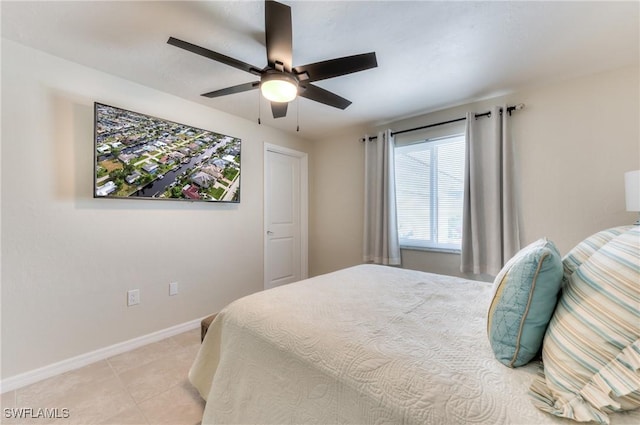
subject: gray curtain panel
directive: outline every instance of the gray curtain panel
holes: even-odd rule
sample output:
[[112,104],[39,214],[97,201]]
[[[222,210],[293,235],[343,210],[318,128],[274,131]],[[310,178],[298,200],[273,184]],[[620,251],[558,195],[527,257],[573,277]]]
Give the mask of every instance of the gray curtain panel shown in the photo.
[[388,265],[401,265],[401,258],[397,227],[394,160],[394,141],[390,130],[378,133],[377,139],[370,141],[365,134],[365,177],[364,224],[363,257],[364,262]]
[[481,117],[476,119],[474,113],[468,113],[466,121],[466,162],[464,196],[461,271],[467,273],[497,275],[503,266],[520,248],[519,226],[515,192],[513,146],[509,129],[509,117],[506,106],[492,108],[490,117]]

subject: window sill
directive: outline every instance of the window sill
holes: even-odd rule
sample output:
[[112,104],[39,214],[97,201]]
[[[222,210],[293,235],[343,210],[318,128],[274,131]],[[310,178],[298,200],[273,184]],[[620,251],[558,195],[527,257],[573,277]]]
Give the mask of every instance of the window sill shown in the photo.
[[434,247],[430,247],[410,246],[402,245],[399,247],[403,250],[424,251],[429,252],[433,252],[453,254],[460,255],[462,250],[458,249],[438,248]]

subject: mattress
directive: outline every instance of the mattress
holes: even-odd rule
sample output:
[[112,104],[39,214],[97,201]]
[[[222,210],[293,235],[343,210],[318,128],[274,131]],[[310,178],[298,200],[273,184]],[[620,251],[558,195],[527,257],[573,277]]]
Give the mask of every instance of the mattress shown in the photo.
[[[190,380],[207,402],[203,417],[203,424],[492,424],[576,424],[540,411],[531,404],[527,391],[540,366],[535,362],[517,369],[507,368],[494,358],[486,336],[486,313],[491,297],[492,284],[384,266],[361,265],[248,296],[232,303],[217,315],[210,328],[189,374]],[[640,411],[612,415],[612,424],[640,424]]]

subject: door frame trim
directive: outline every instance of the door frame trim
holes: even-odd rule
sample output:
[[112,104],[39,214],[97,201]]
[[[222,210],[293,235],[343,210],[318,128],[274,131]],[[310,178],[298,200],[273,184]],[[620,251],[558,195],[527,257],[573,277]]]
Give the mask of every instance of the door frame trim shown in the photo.
[[300,223],[301,251],[300,255],[301,267],[301,278],[304,279],[308,278],[308,154],[278,145],[265,142],[263,154],[263,265],[263,288],[266,289],[268,276],[267,271],[268,264],[267,259],[267,209],[266,205],[267,201],[267,153],[271,152],[294,157],[300,159]]

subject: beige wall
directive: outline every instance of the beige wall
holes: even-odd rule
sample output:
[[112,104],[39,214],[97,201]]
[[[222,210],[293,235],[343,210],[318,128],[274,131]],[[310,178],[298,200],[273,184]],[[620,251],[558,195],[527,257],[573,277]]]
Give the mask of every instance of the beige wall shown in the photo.
[[[233,299],[263,289],[263,142],[279,144],[308,153],[310,142],[203,106],[2,40],[2,378],[8,377],[194,319],[218,310]],[[93,199],[93,101],[101,102],[242,138],[241,204],[227,205],[175,202]],[[141,290],[141,305],[126,307],[126,290],[136,288]],[[180,294],[168,297],[168,283],[179,281]]]
[[[601,229],[633,222],[635,215],[625,211],[624,194],[624,172],[640,168],[640,87],[638,67],[630,67],[546,86],[527,89],[498,98],[431,113],[381,126],[400,130],[461,117],[468,111],[485,112],[490,105],[525,103],[526,109],[514,113],[512,120],[513,139],[516,147],[519,196],[521,201],[521,226],[524,245],[544,236],[554,241],[563,254],[585,237]],[[346,134],[313,145],[316,160],[338,158],[341,164],[351,164],[350,178],[339,181],[342,203],[339,207],[330,201],[334,191],[316,191],[315,215],[323,218],[312,241],[312,249],[323,255],[312,258],[311,271],[324,272],[361,261],[362,213],[362,147],[353,134]],[[458,275],[459,255],[405,250],[403,254],[404,267],[441,273]],[[341,170],[346,165],[323,164],[323,175]],[[315,180],[316,187],[321,184],[320,173]]]
[[363,159],[364,148],[360,140],[365,130],[355,130],[338,136],[314,141],[310,166],[310,184],[309,275],[313,276],[362,263],[362,237],[363,233],[362,210],[364,204]]

